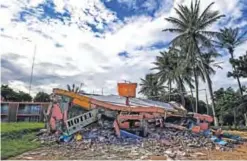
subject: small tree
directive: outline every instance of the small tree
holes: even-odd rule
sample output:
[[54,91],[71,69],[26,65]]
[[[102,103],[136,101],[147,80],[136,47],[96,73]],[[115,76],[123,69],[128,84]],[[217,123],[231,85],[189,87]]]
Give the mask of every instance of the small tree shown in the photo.
[[50,102],[50,98],[49,94],[48,94],[44,92],[38,92],[34,98],[34,102]]
[[147,96],[148,99],[155,100],[159,99],[159,97],[164,88],[164,87],[161,82],[159,82],[157,78],[152,74],[147,74],[145,77],[145,79],[141,79],[141,83],[140,84],[141,88],[139,92],[140,93],[141,93],[146,96]]
[[22,91],[19,91],[17,94],[17,100],[21,102],[31,102],[32,100],[32,96],[29,94]]
[[232,72],[228,72],[228,76],[231,77],[232,77],[236,78],[237,76],[240,77],[247,78],[247,50],[245,55],[239,57],[239,59],[231,59],[230,62],[235,68],[236,70]]

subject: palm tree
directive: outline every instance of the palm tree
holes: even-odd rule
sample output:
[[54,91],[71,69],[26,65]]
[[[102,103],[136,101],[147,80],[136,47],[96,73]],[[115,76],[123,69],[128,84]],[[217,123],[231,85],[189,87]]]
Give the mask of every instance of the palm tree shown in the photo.
[[191,87],[193,88],[191,76],[191,72],[190,68],[183,66],[180,65],[183,64],[182,59],[183,61],[182,55],[178,52],[177,51],[179,50],[172,48],[170,48],[168,52],[161,52],[161,56],[157,56],[156,59],[156,61],[154,63],[155,67],[151,69],[159,71],[155,74],[158,79],[159,79],[161,83],[166,83],[167,81],[169,88],[169,93],[171,93],[171,85],[172,83],[176,83],[180,93],[181,99],[183,106],[185,106],[185,100],[184,96],[185,90],[185,83]]
[[153,74],[147,74],[143,80],[141,77],[141,84],[140,82],[141,90],[138,92],[141,93],[148,97],[148,99],[157,100],[159,97],[161,93],[162,91],[163,93],[164,87]]
[[[247,40],[247,37],[244,37],[247,35],[247,31],[240,34],[240,32],[239,28],[234,28],[236,29],[230,28],[223,28],[225,29],[221,29],[219,34],[217,36],[218,40],[219,41],[215,43],[217,43],[219,47],[227,49],[230,55],[230,57],[229,61],[233,60],[234,58],[234,52],[235,48]],[[241,85],[241,81],[240,83],[238,72],[236,72],[236,68],[235,68],[234,64],[232,64],[233,72],[237,74],[233,75],[233,77],[237,79],[237,80],[241,95],[243,95],[243,91]]]
[[71,86],[67,84],[67,90],[71,92],[78,93],[81,87],[81,84],[80,87],[75,87],[75,84],[71,84],[73,85]]
[[187,51],[186,56],[188,61],[193,59],[199,57],[199,63],[201,63],[202,70],[207,82],[209,90],[212,103],[212,109],[214,117],[214,122],[217,127],[218,123],[215,112],[215,106],[213,94],[212,83],[210,83],[210,77],[207,72],[206,68],[203,64],[203,59],[201,51],[199,45],[203,46],[206,49],[212,49],[213,45],[210,39],[214,37],[219,33],[211,31],[208,31],[207,28],[219,19],[225,16],[224,15],[220,15],[218,11],[211,11],[210,9],[214,3],[209,4],[200,14],[200,1],[196,0],[194,4],[192,1],[190,7],[182,5],[178,5],[178,8],[174,8],[179,18],[171,17],[165,19],[177,27],[173,28],[169,28],[162,30],[172,32],[179,34],[170,42],[175,46],[179,46],[183,44],[187,46]]
[[[161,56],[157,56],[155,61],[154,64],[157,67],[152,68],[152,70],[156,70],[158,71],[155,75],[159,80],[162,84],[163,83],[167,82],[169,90],[169,95],[170,93],[171,95],[172,85],[173,80],[174,82],[175,73],[170,71],[174,71],[174,65],[173,67],[171,60],[170,62],[169,53],[167,52],[160,52]],[[170,95],[169,96],[169,102],[170,100]]]

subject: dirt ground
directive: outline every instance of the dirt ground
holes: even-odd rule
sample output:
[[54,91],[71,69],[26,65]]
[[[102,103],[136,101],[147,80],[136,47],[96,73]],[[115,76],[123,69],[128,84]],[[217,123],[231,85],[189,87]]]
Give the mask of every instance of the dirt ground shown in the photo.
[[[83,147],[80,143],[76,143],[79,145],[72,149],[69,147],[64,147],[64,145],[55,145],[43,147],[25,153],[10,159],[17,160],[72,160],[70,159],[77,160],[124,160],[122,159],[129,160],[137,159],[144,160],[159,160],[174,159],[167,156],[168,155],[163,155],[159,156],[159,154],[151,149],[147,150],[148,149],[142,149],[138,148],[138,153],[137,148],[129,145],[124,147],[120,145],[100,145],[103,146],[99,149],[97,146],[88,148]],[[204,149],[196,149],[187,153],[183,154],[183,157],[178,159],[185,160],[247,160],[247,143],[242,144],[236,147],[231,151],[221,151],[216,149],[211,151]],[[247,137],[247,132],[243,132],[231,131],[231,133],[237,134],[243,137]]]
[[[222,152],[217,150],[211,151],[207,156],[199,156],[198,159],[202,159],[217,160],[247,160],[247,143],[242,144],[244,145],[240,145],[232,150],[233,151],[226,151]],[[232,134],[238,135],[245,139],[247,139],[247,132],[233,131],[226,131]]]

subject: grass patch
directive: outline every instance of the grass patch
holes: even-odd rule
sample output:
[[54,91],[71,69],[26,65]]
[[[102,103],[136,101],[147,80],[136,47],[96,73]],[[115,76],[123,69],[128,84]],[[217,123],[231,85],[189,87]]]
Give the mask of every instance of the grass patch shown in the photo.
[[45,124],[44,126],[44,123],[38,123],[34,122],[34,123],[29,122],[31,123],[27,122],[22,122],[20,123],[1,123],[1,133],[6,133],[19,131],[23,130],[36,129],[44,128]]
[[44,128],[44,123],[30,123],[24,122],[26,123],[1,123],[1,133],[2,137],[1,142],[1,159],[6,159],[12,157],[13,157],[22,153],[36,148],[40,146],[40,142],[32,141],[36,138],[36,134],[37,133],[32,130]]
[[1,159],[6,159],[12,157],[13,157],[22,153],[28,151],[32,149],[34,149],[40,146],[40,144],[39,142],[31,141],[35,139],[35,133],[29,133],[31,134],[27,134],[20,138],[12,139],[2,139],[1,144]]

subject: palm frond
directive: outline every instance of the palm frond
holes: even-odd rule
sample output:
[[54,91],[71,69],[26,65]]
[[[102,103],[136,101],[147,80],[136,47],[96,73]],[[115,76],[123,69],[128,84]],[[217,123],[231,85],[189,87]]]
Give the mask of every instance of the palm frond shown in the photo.
[[217,37],[217,36],[219,33],[220,32],[210,31],[200,31],[200,33],[206,36],[211,37]]
[[183,33],[183,30],[182,29],[174,28],[166,28],[168,29],[164,29],[161,31],[166,32],[168,31],[173,33],[174,32],[179,33]]
[[[219,16],[214,16],[216,17],[211,18],[205,22],[204,22],[201,24],[200,24],[199,28],[203,29],[207,27],[210,27],[208,26],[215,22],[219,19],[223,17],[225,17],[225,15],[219,15]],[[217,14],[216,13],[214,14],[217,15],[218,13],[217,11]]]
[[178,19],[173,17],[168,17],[170,18],[166,18],[164,19],[171,23],[177,27],[180,27],[178,28],[182,29],[186,28],[186,23],[185,25],[183,21],[182,23],[182,21]]
[[75,92],[75,84],[73,84],[72,87],[72,91]]
[[200,17],[199,16],[199,20],[201,20],[205,17],[206,13],[207,13],[211,10],[210,9],[215,2],[211,2],[213,3],[210,3],[202,13]]
[[[236,42],[244,41],[243,42],[247,40],[247,38],[244,37],[247,35],[247,31],[243,32],[236,40]],[[238,33],[237,32],[237,34],[238,34]]]
[[67,84],[67,90],[70,91],[71,91],[70,85]]
[[76,93],[80,92],[79,91],[79,87],[76,87],[75,92]]
[[[179,18],[181,18],[183,22],[185,22],[189,20],[184,16],[184,14],[181,12],[182,11],[181,8],[183,6],[179,5],[180,10],[179,9],[175,8],[176,13],[179,15]],[[180,10],[181,10],[181,11]]]

